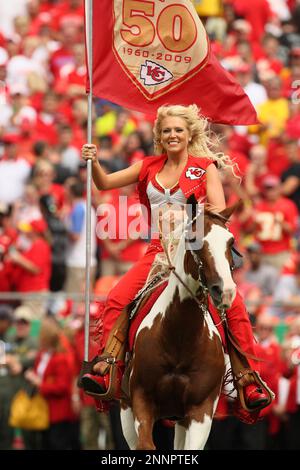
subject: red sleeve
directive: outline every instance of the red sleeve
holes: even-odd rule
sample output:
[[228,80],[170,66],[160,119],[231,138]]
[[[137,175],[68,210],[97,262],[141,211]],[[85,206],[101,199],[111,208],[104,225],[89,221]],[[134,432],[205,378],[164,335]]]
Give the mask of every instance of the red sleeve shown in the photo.
[[296,205],[291,201],[286,201],[290,204],[287,204],[287,209],[285,213],[285,217],[287,222],[290,224],[291,224],[293,230],[295,230],[297,229],[298,221],[298,210]]
[[48,248],[45,241],[41,240],[37,240],[32,246],[30,250],[24,253],[22,253],[23,256],[34,264],[38,267],[42,267],[44,266],[44,262],[46,255],[48,258]]
[[214,164],[218,169],[218,161],[210,158],[204,157],[195,157],[199,161],[196,163],[199,163],[202,169],[206,170],[211,164]]
[[70,391],[71,375],[69,369],[69,365],[68,361],[66,357],[61,356],[55,358],[55,364],[53,364],[53,371],[51,375],[51,381],[47,382],[47,375],[41,384],[39,388],[41,394],[48,398],[52,396],[63,396]]

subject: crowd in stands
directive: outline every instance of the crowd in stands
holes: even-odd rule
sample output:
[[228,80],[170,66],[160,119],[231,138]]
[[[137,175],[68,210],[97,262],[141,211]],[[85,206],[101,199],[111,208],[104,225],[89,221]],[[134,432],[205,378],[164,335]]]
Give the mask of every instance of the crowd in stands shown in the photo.
[[[123,447],[116,422],[117,411],[112,411],[109,417],[97,414],[89,398],[78,392],[75,383],[83,353],[83,306],[72,301],[72,294],[85,293],[85,200],[87,169],[80,156],[82,144],[86,143],[87,116],[88,110],[85,87],[84,4],[83,0],[11,0],[0,2],[0,302],[0,340],[9,345],[6,367],[0,366],[0,417],[0,448],[11,448],[14,434],[8,423],[9,405],[22,380],[38,387],[50,405],[50,429],[42,435],[23,433],[25,448],[54,448],[57,443],[64,448]],[[231,399],[222,401],[209,443],[209,448],[300,448],[300,247],[299,243],[300,177],[300,0],[194,0],[195,6],[206,27],[213,50],[221,63],[241,84],[257,111],[260,124],[247,127],[210,124],[219,150],[230,156],[234,166],[221,174],[228,206],[242,198],[244,205],[232,219],[230,227],[235,236],[237,247],[244,257],[243,267],[236,269],[235,279],[247,302],[258,343],[258,354],[265,358],[263,376],[277,394],[276,403],[265,411],[266,419],[251,427],[239,423],[230,414]],[[93,187],[92,198],[91,288],[93,293],[103,298],[115,282],[145,251],[148,241],[130,232],[130,216],[123,218],[124,212],[138,212],[138,201],[134,186],[101,193]],[[153,154],[152,130],[154,117],[120,107],[103,99],[94,99],[93,142],[98,145],[100,161],[108,172],[114,172]],[[45,297],[26,297],[18,304],[1,293],[43,293]],[[37,319],[42,321],[39,344],[33,344],[29,325]],[[108,230],[105,222],[114,217],[117,224],[113,237],[100,240],[99,233]],[[48,300],[47,293],[68,292],[71,298],[63,303]],[[56,386],[54,391],[46,380],[53,367]],[[286,332],[284,338],[276,336],[278,324],[284,325]],[[121,233],[122,220],[126,220],[125,237]],[[7,334],[13,324],[16,330],[13,337]],[[106,443],[101,442],[101,435],[107,437]],[[59,325],[62,318],[65,324],[64,329]]]

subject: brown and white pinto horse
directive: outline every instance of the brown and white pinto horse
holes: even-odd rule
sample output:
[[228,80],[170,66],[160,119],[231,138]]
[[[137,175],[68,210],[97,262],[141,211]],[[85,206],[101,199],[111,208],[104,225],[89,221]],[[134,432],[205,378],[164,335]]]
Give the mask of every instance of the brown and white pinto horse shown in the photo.
[[[175,270],[180,279],[172,271],[167,286],[141,324],[137,332],[131,366],[129,385],[130,400],[121,402],[121,419],[123,432],[130,449],[155,449],[152,437],[153,425],[157,419],[176,417],[174,449],[198,450],[203,449],[208,438],[222,386],[225,370],[225,357],[219,333],[206,309],[199,306],[197,299],[205,306],[207,302],[207,289],[217,307],[229,308],[235,295],[236,289],[231,273],[232,262],[231,249],[233,237],[224,224],[236,207],[225,210],[219,215],[204,210],[204,224],[203,243],[199,249],[192,249],[190,229],[185,231],[180,239],[174,261]],[[199,212],[200,207],[194,198],[189,198],[188,203],[193,203],[193,209]],[[197,216],[187,225],[194,229]],[[194,230],[193,237],[197,235]]]

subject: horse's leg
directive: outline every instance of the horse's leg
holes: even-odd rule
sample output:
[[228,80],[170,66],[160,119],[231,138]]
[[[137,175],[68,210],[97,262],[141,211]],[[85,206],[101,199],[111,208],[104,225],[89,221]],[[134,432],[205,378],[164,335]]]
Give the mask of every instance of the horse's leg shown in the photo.
[[184,450],[203,450],[208,439],[210,432],[213,418],[217,405],[219,398],[219,394],[216,399],[213,401],[209,398],[203,402],[199,407],[193,407],[188,414],[188,420]]
[[127,443],[131,450],[135,450],[137,445],[138,437],[135,428],[133,413],[132,408],[128,406],[128,407],[121,408],[121,411],[120,415],[123,434]]
[[135,430],[138,436],[138,440],[136,450],[156,450],[153,440],[153,435],[152,437],[154,423],[154,419],[153,404],[147,400],[142,391],[140,389],[133,392],[132,402],[134,413],[134,418]]
[[176,422],[175,427],[174,446],[174,450],[182,450],[184,449],[186,434],[186,428],[182,425],[180,423]]

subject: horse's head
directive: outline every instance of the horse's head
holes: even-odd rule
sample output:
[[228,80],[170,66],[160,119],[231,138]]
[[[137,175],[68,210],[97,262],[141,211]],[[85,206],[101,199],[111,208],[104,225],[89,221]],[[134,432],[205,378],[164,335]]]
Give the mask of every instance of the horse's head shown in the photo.
[[234,237],[227,228],[226,224],[232,214],[239,206],[240,202],[224,210],[220,213],[214,213],[205,206],[198,206],[195,196],[191,196],[187,201],[189,209],[189,215],[191,219],[186,233],[187,248],[185,266],[185,271],[192,275],[196,279],[197,276],[203,285],[207,288],[216,307],[221,308],[229,308],[233,302],[236,292],[236,286],[232,277],[232,271],[234,264],[231,251],[234,241]]

